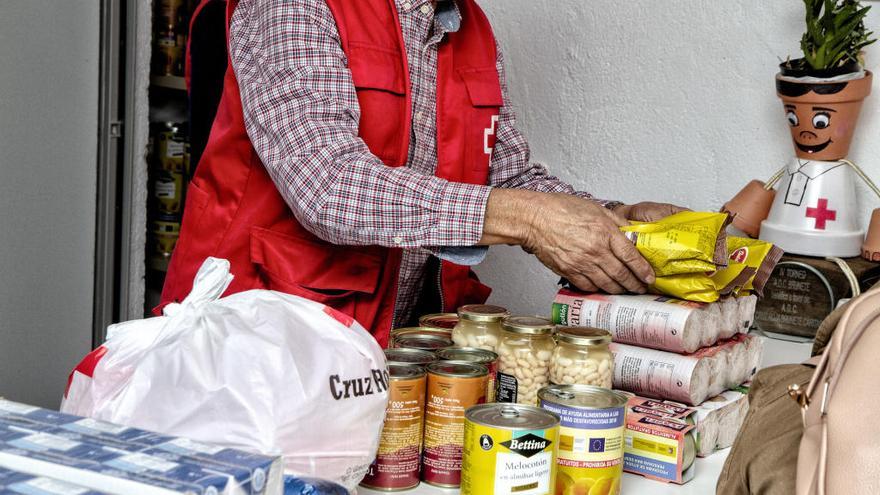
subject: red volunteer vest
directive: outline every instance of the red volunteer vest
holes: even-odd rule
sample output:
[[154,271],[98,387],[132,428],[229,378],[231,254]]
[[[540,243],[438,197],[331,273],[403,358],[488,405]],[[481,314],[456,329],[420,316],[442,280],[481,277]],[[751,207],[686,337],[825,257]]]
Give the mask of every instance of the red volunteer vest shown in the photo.
[[[365,326],[384,347],[387,343],[395,305],[401,250],[376,246],[342,246],[328,243],[312,234],[297,221],[254,150],[245,128],[239,87],[230,61],[217,115],[204,153],[188,191],[180,238],[171,260],[159,308],[188,295],[197,269],[207,256],[229,259],[234,279],[227,293],[259,288],[294,294],[325,304],[352,317]],[[486,184],[497,116],[503,101],[496,66],[495,42],[489,22],[474,0],[456,0],[463,18],[459,32],[448,34],[438,47],[437,106],[437,176],[456,182]],[[359,134],[371,151],[388,166],[399,167],[407,162],[411,123],[411,99],[409,73],[401,29],[394,0],[326,0],[334,16],[356,89],[361,111]],[[443,262],[439,277],[444,311],[453,311],[462,304],[485,302],[491,289],[479,283],[468,267]],[[238,1],[230,0],[227,9],[227,26]]]

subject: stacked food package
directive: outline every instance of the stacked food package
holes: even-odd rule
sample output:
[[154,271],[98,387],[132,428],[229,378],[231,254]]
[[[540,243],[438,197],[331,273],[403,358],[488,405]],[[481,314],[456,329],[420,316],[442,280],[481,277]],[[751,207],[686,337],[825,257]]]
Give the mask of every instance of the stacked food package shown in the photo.
[[[747,397],[738,387],[747,382],[760,364],[763,348],[763,338],[748,333],[754,314],[758,295],[781,255],[780,249],[761,241],[728,237],[724,231],[727,221],[725,214],[685,212],[653,224],[639,223],[622,229],[654,268],[658,279],[650,288],[656,295],[622,295],[588,294],[565,288],[559,291],[553,303],[552,318],[557,325],[578,326],[606,330],[612,335],[613,387],[634,395],[642,402],[635,409],[631,399],[627,427],[625,470],[662,480],[683,483],[692,478],[690,453],[703,456],[731,445],[746,413]],[[674,455],[665,459],[657,454],[663,441]]]

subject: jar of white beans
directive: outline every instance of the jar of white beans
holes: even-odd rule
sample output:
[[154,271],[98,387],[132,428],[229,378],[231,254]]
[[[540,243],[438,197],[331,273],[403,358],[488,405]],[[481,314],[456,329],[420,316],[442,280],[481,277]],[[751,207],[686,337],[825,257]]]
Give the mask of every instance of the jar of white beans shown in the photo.
[[557,327],[556,334],[557,346],[554,352],[550,366],[550,382],[559,385],[568,385],[573,384],[590,385],[612,389],[613,358],[608,345],[611,341],[611,334],[607,331],[599,329],[582,327]]
[[465,305],[458,309],[459,320],[452,332],[452,339],[456,347],[468,347],[489,350],[495,352],[499,343],[501,332],[501,321],[509,315],[508,311],[502,307],[490,305]]
[[496,400],[500,402],[513,402],[530,405],[537,405],[537,392],[550,382],[549,368],[555,345],[552,334],[554,326],[550,320],[541,317],[513,316],[502,321],[503,335],[498,349],[499,361]]

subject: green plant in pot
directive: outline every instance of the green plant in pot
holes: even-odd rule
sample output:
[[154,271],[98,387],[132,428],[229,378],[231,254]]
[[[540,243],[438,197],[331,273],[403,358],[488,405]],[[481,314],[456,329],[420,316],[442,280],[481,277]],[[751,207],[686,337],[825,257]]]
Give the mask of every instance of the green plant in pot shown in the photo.
[[[781,63],[776,79],[777,95],[782,99],[784,112],[794,146],[795,157],[766,184],[754,180],[724,207],[735,215],[734,225],[748,234],[775,243],[787,252],[815,256],[858,256],[864,232],[858,224],[853,170],[846,160],[863,101],[871,91],[872,74],[862,67],[862,49],[874,42],[873,33],[867,30],[864,22],[870,9],[856,0],[803,0],[805,11],[805,29],[801,41],[802,57]],[[772,189],[779,182],[778,192]]]

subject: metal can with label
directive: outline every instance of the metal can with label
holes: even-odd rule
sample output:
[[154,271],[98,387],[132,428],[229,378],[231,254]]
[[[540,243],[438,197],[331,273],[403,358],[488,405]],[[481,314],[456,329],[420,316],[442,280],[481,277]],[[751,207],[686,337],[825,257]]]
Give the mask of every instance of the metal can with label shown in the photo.
[[433,352],[415,349],[403,348],[392,348],[384,350],[386,361],[389,365],[394,364],[401,364],[416,365],[424,367],[438,360],[437,356]]
[[174,215],[181,214],[183,209],[184,177],[182,173],[168,170],[159,170],[154,172],[153,177],[153,193],[158,213],[165,215]]
[[583,385],[551,385],[541,389],[538,394],[541,407],[558,415],[561,419],[557,460],[556,493],[588,493],[592,495],[619,495],[623,465],[625,420],[627,397],[623,394],[599,387]]
[[392,341],[391,348],[407,348],[423,350],[435,352],[441,349],[449,348],[454,345],[451,339],[443,336],[429,333],[415,333],[396,336]]
[[170,123],[166,124],[169,129],[159,133],[157,141],[157,158],[161,169],[172,172],[183,173],[185,170],[185,159],[187,139],[186,133],[182,132],[183,124]]
[[540,495],[550,495],[555,493],[556,457],[560,419],[556,414],[536,407],[514,404],[485,404],[469,408],[465,416],[461,495],[513,494]]
[[458,324],[459,318],[457,313],[435,313],[421,316],[418,321],[420,327],[430,329],[440,329],[447,330],[450,335],[451,335],[453,328]]
[[166,215],[161,215],[151,221],[151,232],[154,242],[153,254],[162,257],[170,257],[176,245],[179,236],[181,225],[179,217]]
[[419,484],[420,460],[422,448],[426,386],[426,371],[419,365],[389,364],[388,368],[389,374],[389,399],[377,457],[370,466],[367,474],[361,482],[361,486],[384,491],[394,491],[412,488]]
[[485,365],[489,371],[487,383],[486,402],[495,402],[496,389],[495,391],[498,368],[498,356],[495,352],[483,349],[473,348],[450,348],[437,351],[437,356],[440,360],[447,361],[457,361],[468,362]]
[[414,335],[434,335],[451,339],[451,331],[444,329],[416,327],[405,327],[401,328],[397,328],[390,331],[390,341],[393,341],[396,337],[400,337]]
[[422,478],[426,483],[443,487],[459,487],[461,480],[461,465],[463,445],[465,411],[472,406],[485,402],[485,391],[488,369],[482,365],[468,363],[440,361],[427,366],[427,392],[425,418],[423,464]]

